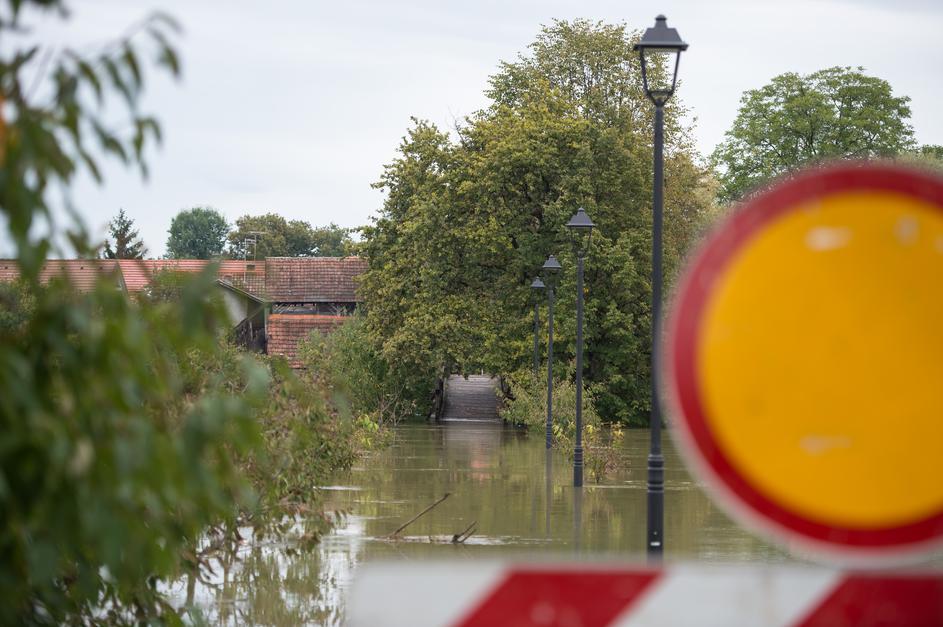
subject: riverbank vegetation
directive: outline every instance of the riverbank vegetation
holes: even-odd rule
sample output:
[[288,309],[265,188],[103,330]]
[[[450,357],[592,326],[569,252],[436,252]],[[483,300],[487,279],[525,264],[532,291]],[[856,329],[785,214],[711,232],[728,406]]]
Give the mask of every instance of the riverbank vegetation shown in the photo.
[[345,407],[366,428],[377,427],[378,437],[383,427],[394,426],[401,421],[409,418],[428,415],[428,398],[422,395],[432,384],[428,381],[421,381],[413,377],[401,377],[392,369],[390,364],[376,349],[369,335],[364,316],[359,312],[330,334],[312,333],[299,348],[299,356],[307,371],[316,375]]
[[[582,406],[584,466],[587,478],[599,483],[608,474],[625,466],[625,459],[621,456],[622,430],[618,424],[606,426],[596,411],[595,391],[591,387],[583,386]],[[535,374],[530,370],[517,372],[505,380],[510,391],[502,400],[499,412],[502,418],[512,424],[526,427],[533,437],[541,438],[546,432],[547,402],[547,384],[546,373]],[[576,424],[576,387],[570,371],[554,380],[553,397],[553,447],[566,453],[572,458],[575,444]]]

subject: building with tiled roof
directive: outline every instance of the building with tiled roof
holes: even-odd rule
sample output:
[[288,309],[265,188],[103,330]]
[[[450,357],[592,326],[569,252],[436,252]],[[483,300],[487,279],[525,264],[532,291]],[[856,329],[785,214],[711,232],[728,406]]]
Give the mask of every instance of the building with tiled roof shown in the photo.
[[[263,261],[233,260],[212,261],[191,259],[163,260],[47,260],[40,279],[46,283],[54,276],[66,277],[79,291],[90,291],[98,279],[104,277],[131,295],[144,293],[155,274],[165,271],[198,273],[215,264],[218,285],[235,326],[234,337],[244,346],[286,358],[293,367],[302,367],[297,354],[299,344],[314,331],[327,333],[343,323],[361,301],[357,293],[359,276],[367,269],[366,259],[356,257],[337,258],[333,257],[288,258],[274,257]],[[0,259],[0,281],[14,281],[20,276],[16,261]]]
[[312,332],[329,333],[344,323],[350,317],[345,315],[335,315],[313,314],[295,311],[284,313],[272,313],[268,316],[267,325],[267,350],[268,354],[285,356],[292,368],[302,368],[303,364],[299,359],[298,354],[300,345]]
[[346,317],[352,315],[360,299],[357,294],[358,278],[367,268],[366,260],[359,257],[337,258],[333,257],[293,258],[271,257],[265,259],[265,296],[273,305],[267,323],[268,353],[285,356],[293,367],[302,367],[297,355],[298,344],[314,331],[327,333],[343,323]]
[[272,302],[289,303],[352,303],[358,301],[356,278],[366,270],[366,260],[359,257],[322,257],[300,258],[270,257],[265,259],[265,281],[266,295]]
[[[60,278],[68,281],[80,292],[90,292],[99,280],[106,280],[117,288],[124,289],[123,279],[116,261],[112,260],[92,259],[80,260],[48,260],[40,272],[40,283],[45,284],[55,278]],[[15,260],[0,260],[0,282],[12,282],[17,280],[20,275],[19,269]]]
[[129,293],[137,293],[143,291],[150,283],[152,276],[156,273],[167,270],[194,273],[203,271],[210,262],[206,260],[187,259],[177,260],[154,260],[132,259],[116,260],[125,280],[126,288]]
[[251,286],[251,291],[261,296],[264,292],[264,261],[222,260],[215,261],[192,259],[155,259],[143,260],[123,259],[118,261],[128,292],[135,293],[142,291],[148,286],[154,274],[165,271],[192,273],[202,272],[212,263],[217,264],[217,279],[234,285]]

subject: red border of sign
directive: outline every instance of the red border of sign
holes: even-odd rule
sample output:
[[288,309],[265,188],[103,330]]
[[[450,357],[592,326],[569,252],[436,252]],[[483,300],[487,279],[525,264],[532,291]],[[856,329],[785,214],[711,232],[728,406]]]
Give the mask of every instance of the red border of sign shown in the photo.
[[675,430],[680,444],[711,486],[719,490],[732,513],[781,540],[789,540],[816,550],[848,555],[892,557],[923,549],[929,544],[943,541],[943,510],[923,520],[901,526],[881,528],[843,528],[804,517],[772,501],[739,474],[712,437],[697,384],[698,335],[701,318],[717,279],[741,248],[756,234],[773,221],[794,210],[804,202],[845,191],[892,191],[912,196],[937,206],[943,213],[943,180],[929,173],[887,164],[844,163],[799,174],[749,200],[713,232],[693,258],[680,282],[661,353],[664,390],[677,422]]

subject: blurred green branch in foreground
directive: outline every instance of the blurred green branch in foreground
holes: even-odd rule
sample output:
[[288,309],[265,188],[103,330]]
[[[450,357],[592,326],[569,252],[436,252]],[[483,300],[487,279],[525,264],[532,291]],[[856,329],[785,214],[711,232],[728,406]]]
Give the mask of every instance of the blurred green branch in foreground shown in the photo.
[[[349,466],[356,454],[359,424],[347,419],[315,377],[303,382],[280,361],[263,362],[223,343],[227,315],[221,305],[205,297],[214,278],[211,271],[179,286],[174,299],[133,301],[104,280],[82,294],[64,280],[40,281],[40,270],[51,251],[87,259],[97,254],[68,199],[68,188],[81,170],[101,182],[102,160],[110,158],[146,174],[145,151],[163,135],[156,119],[140,112],[146,65],[178,77],[181,69],[173,41],[180,29],[168,15],[155,14],[95,53],[85,54],[30,42],[30,22],[69,17],[61,0],[8,0],[0,9],[0,132],[0,220],[15,248],[21,282],[0,286],[0,624],[181,623],[183,614],[164,599],[162,582],[199,574],[220,544],[207,542],[209,537],[238,541],[237,526],[252,525],[258,533],[286,533],[295,517],[304,517],[304,539],[316,540],[323,523],[316,487],[334,468]],[[70,222],[66,230],[56,223],[49,197],[63,192]]]

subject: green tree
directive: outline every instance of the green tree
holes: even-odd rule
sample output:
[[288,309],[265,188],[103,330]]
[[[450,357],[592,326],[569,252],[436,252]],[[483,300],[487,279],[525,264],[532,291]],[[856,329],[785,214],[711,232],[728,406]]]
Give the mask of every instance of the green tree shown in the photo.
[[287,257],[332,256],[343,256],[347,246],[350,242],[349,231],[332,224],[322,228],[313,228],[308,222],[300,220],[288,220],[277,214],[270,213],[258,216],[242,216],[236,220],[235,227],[228,233],[228,251],[231,257],[240,259],[244,258]]
[[913,131],[908,122],[911,113],[907,96],[895,96],[887,81],[865,74],[863,68],[834,67],[805,75],[788,73],[777,76],[766,86],[744,93],[736,119],[713,154],[713,160],[720,172],[720,199],[725,202],[734,201],[771,180],[807,164],[827,159],[865,159],[879,157],[894,157],[914,147]]
[[102,258],[111,259],[142,259],[147,250],[143,242],[139,237],[138,230],[134,228],[134,221],[126,215],[124,209],[120,209],[118,214],[109,224],[109,232],[115,243],[113,249],[110,241],[106,239]]
[[[587,375],[597,386],[596,407],[603,419],[642,424],[649,406],[651,170],[652,107],[642,92],[633,42],[638,36],[622,27],[579,21],[557,22],[543,30],[527,56],[503,65],[487,90],[493,104],[460,124],[457,141],[427,122],[415,122],[377,186],[388,194],[376,223],[364,230],[363,251],[371,263],[362,281],[368,327],[381,353],[400,376],[430,381],[444,369],[512,374],[531,360],[532,296],[527,286],[549,253],[557,254],[566,268],[558,293],[556,356],[563,372],[575,346],[575,265],[564,225],[579,205],[584,207],[598,226],[586,273]],[[678,121],[682,109],[674,99],[667,109],[666,267],[673,270],[710,210],[705,194],[698,194],[706,175],[695,163],[687,132]]]
[[317,227],[313,229],[312,243],[312,256],[323,257],[341,257],[349,255],[351,253],[353,242],[350,236],[350,229],[342,228],[332,222],[326,226],[322,227]]
[[928,158],[943,162],[943,146],[939,145],[933,145],[929,144],[927,145],[922,145],[918,152],[920,155]]
[[167,257],[177,259],[189,258],[200,259],[208,259],[217,258],[222,255],[228,230],[228,225],[222,214],[213,208],[205,207],[195,207],[180,212],[172,219],[167,242]]
[[938,174],[943,170],[943,146],[933,145],[922,145],[918,149],[903,153],[897,157],[897,161],[905,165],[929,170]]

